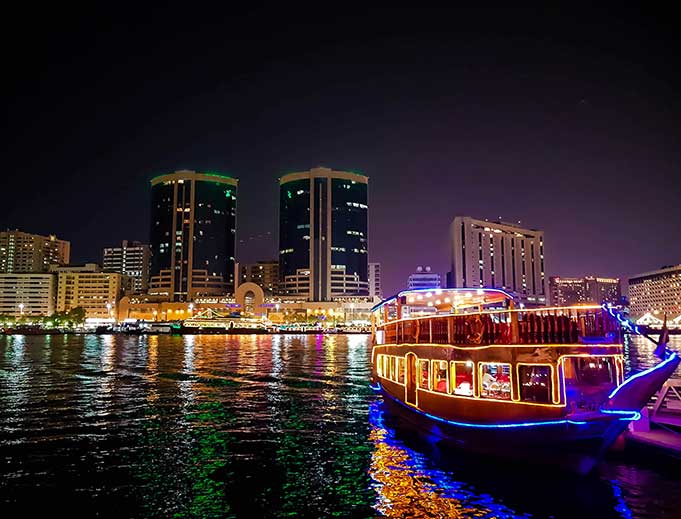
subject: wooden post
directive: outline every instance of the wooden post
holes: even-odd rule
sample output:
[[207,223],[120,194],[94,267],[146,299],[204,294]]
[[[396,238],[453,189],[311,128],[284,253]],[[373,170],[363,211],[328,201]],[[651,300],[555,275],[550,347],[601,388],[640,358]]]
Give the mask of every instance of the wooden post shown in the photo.
[[447,316],[447,343],[449,344],[453,344],[452,339],[452,321],[453,317],[449,316]]
[[519,330],[518,313],[514,311],[514,303],[512,300],[509,303],[510,319],[511,333],[510,334],[511,344],[519,344],[520,340],[519,334]]

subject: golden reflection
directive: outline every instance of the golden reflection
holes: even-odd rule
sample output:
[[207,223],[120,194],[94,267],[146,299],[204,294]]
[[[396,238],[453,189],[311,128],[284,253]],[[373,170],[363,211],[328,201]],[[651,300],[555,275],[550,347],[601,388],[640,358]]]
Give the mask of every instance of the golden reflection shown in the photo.
[[157,384],[158,376],[158,335],[149,335],[146,342],[147,346],[147,368],[145,371],[144,377],[147,382],[151,382],[148,387],[147,402],[150,406],[154,404],[159,400],[159,393]]
[[374,446],[369,474],[375,482],[374,487],[379,495],[375,507],[384,517],[397,518],[421,518],[444,517],[452,518],[467,517],[489,517],[490,510],[479,506],[473,507],[465,505],[461,500],[443,495],[444,491],[423,471],[413,465],[410,454],[404,449],[388,440],[387,430],[374,426],[369,436]]

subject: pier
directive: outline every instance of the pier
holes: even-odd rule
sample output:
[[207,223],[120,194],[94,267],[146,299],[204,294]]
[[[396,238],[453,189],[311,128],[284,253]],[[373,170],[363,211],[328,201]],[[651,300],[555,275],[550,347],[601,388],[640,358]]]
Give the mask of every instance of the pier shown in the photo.
[[674,457],[681,457],[681,378],[669,379],[641,412],[641,419],[630,424],[629,429],[624,433],[627,444],[651,448]]

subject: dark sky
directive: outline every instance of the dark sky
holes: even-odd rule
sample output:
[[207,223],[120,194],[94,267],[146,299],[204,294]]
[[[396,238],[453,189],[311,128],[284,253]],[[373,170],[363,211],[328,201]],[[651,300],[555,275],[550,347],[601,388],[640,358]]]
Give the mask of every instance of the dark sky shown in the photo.
[[546,231],[547,270],[550,275],[595,274],[625,276],[681,261],[681,73],[677,22],[672,12],[612,9],[520,10],[340,10],[338,3],[316,11],[262,8],[189,11],[191,2],[176,8],[57,8],[7,12],[3,18],[3,88],[6,107],[0,226],[71,239],[73,261],[101,260],[101,249],[127,238],[148,241],[148,180],[155,175],[183,168],[225,172],[239,178],[238,259],[243,262],[277,257],[277,179],[282,173],[322,165],[361,171],[370,177],[370,260],[382,262],[386,294],[402,288],[408,274],[420,263],[444,274],[449,265],[447,229],[455,214],[515,221]]

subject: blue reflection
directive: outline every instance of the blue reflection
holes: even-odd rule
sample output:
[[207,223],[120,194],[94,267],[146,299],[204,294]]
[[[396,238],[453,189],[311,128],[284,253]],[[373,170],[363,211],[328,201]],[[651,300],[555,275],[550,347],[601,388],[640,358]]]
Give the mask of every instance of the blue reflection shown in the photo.
[[436,439],[407,428],[405,424],[386,410],[384,401],[378,397],[369,406],[369,420],[374,449],[369,473],[373,481],[372,487],[377,494],[374,508],[387,517],[399,517],[410,509],[420,512],[414,515],[442,517],[456,516],[490,518],[510,518],[547,517],[557,518],[590,517],[631,519],[633,515],[617,483],[594,475],[587,477],[561,472],[549,466],[523,466],[502,460],[468,454],[440,445]]
[[375,401],[370,404],[369,413],[369,421],[375,446],[370,474],[374,481],[373,488],[378,493],[375,508],[387,517],[400,517],[417,510],[429,516],[446,517],[452,514],[488,518],[527,518],[531,515],[516,512],[495,499],[489,494],[479,493],[465,482],[455,479],[451,473],[434,467],[425,455],[411,449],[403,442],[397,439],[395,430],[386,425],[382,401]]
[[620,515],[624,519],[633,519],[633,514],[631,510],[628,506],[623,497],[623,493],[621,488],[616,480],[611,480],[610,482],[612,486],[613,491],[613,495],[616,501],[615,509]]

